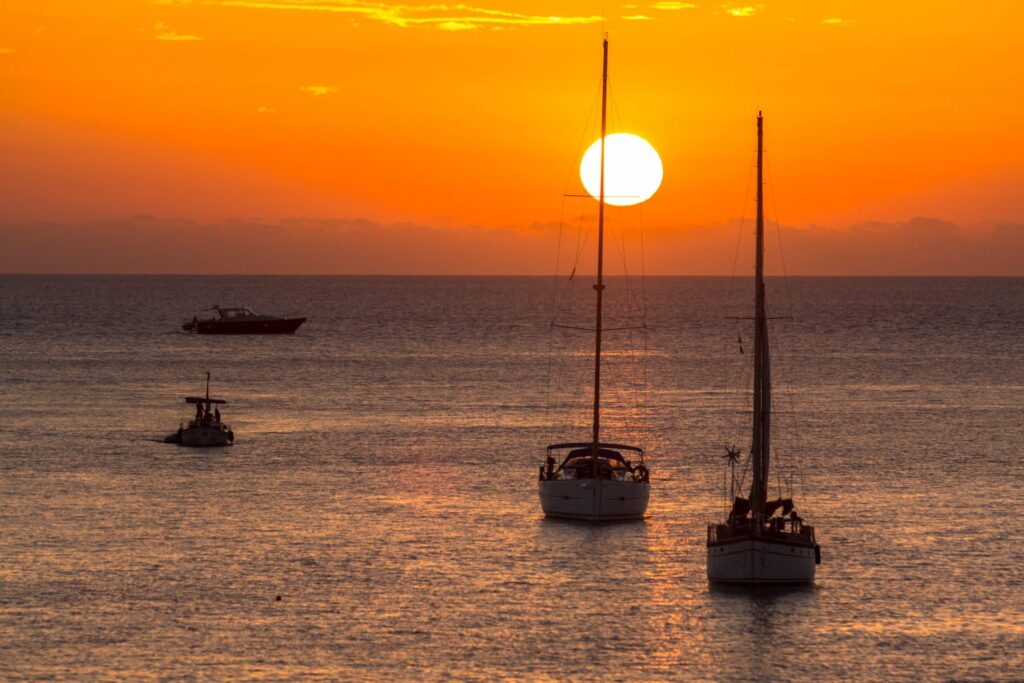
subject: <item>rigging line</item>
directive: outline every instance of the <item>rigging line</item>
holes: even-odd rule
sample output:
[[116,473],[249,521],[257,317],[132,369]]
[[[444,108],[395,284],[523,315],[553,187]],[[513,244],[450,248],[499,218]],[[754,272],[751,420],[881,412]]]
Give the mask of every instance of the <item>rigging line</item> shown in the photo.
[[[627,316],[629,320],[636,318],[641,322],[640,328],[645,327],[644,317],[636,300],[636,295],[629,272],[628,263],[626,256],[625,233],[624,221],[625,211],[624,207],[619,207],[618,215],[620,220],[619,242],[617,242],[622,260],[623,268],[626,277],[625,281]],[[629,366],[634,398],[634,414],[642,433],[643,429],[644,408],[641,391],[642,368],[644,364],[644,358],[631,353]],[[630,338],[631,348],[635,348],[635,341],[631,333]]]
[[639,226],[639,236],[641,256],[640,262],[641,276],[641,316],[646,319],[647,302],[646,295],[646,274],[644,234],[644,228],[642,206],[641,202],[637,207]]
[[[561,244],[564,225],[565,199],[563,198],[561,205],[554,274],[552,288],[551,315],[553,319],[557,317],[559,284],[558,279],[558,270],[560,263]],[[545,408],[551,409],[551,384],[553,368],[553,360],[554,330],[549,328],[548,335],[547,374],[546,383]]]
[[615,96],[611,74],[609,74],[608,87],[608,98],[610,105],[610,115],[609,119],[612,124],[611,129],[614,131],[622,131],[622,120],[620,112],[619,112],[617,100]]
[[641,397],[643,408],[641,419],[643,443],[641,444],[646,450],[646,445],[649,434],[649,424],[647,420],[647,413],[649,397],[649,390],[647,369],[648,363],[648,332],[646,326],[646,312],[647,308],[646,293],[646,274],[644,240],[642,202],[637,208],[639,227],[639,231],[641,258],[640,265],[641,270],[640,297],[640,315],[645,324],[644,328],[641,333],[643,354],[640,360],[641,384]]
[[[784,411],[771,411],[775,414],[791,414],[795,416],[787,426],[786,433],[792,438],[794,448],[787,450],[787,460],[784,468],[781,458],[776,469],[777,476],[781,477],[783,468],[792,476],[793,472],[800,476],[802,471],[800,463],[799,454],[803,452],[803,443],[801,437],[802,429],[799,424],[800,416],[796,409],[796,401],[792,391],[795,384],[791,379],[790,369],[788,363],[775,363],[779,381],[779,388],[786,389],[778,394],[780,401],[788,410]],[[774,346],[776,358],[789,358],[781,338],[777,335],[773,335],[769,342]]]
[[790,272],[785,266],[785,252],[782,248],[782,227],[778,220],[778,204],[775,200],[775,184],[771,177],[771,166],[768,161],[768,155],[766,152],[764,158],[765,166],[765,170],[768,175],[768,189],[771,196],[771,201],[772,213],[775,217],[775,236],[778,241],[778,253],[779,259],[782,265],[782,285],[785,290],[785,304],[791,317],[793,316],[793,292],[790,288]]
[[557,241],[552,300],[552,307],[557,306],[558,300],[558,278],[560,263],[560,259],[562,240],[564,225],[565,207],[566,201],[563,197],[561,204],[560,210],[559,229]]
[[586,204],[584,200],[581,209],[577,231],[577,243],[571,273],[564,286],[562,297],[556,310],[556,316],[560,314],[565,300],[570,297],[575,284],[574,279],[575,274],[580,264],[580,259],[589,237],[590,231],[589,226],[584,233],[584,224],[586,221]]
[[768,176],[768,182],[772,203],[772,208],[775,219],[775,225],[778,243],[780,251],[780,259],[783,272],[783,279],[790,316],[792,316],[793,308],[793,299],[789,283],[788,271],[785,258],[781,236],[781,225],[778,218],[778,208],[774,193],[774,183],[771,176],[771,168],[766,151],[764,157],[765,169]]
[[[555,394],[557,398],[563,395],[562,389],[563,381],[568,373],[565,369],[565,352],[559,346],[558,364],[556,378]],[[555,415],[563,415],[558,418],[558,425],[571,424],[568,419],[567,412],[575,407],[568,401],[555,400],[552,408]],[[584,222],[586,209],[584,204],[577,229],[577,246],[573,272],[575,272],[582,249],[586,241],[584,234]],[[563,297],[555,314],[558,316],[566,299],[571,299],[571,293],[575,286],[575,282],[570,276],[563,291]],[[552,335],[555,328],[551,328]]]
[[[732,268],[728,284],[725,303],[726,310],[732,310],[739,256],[742,244],[744,232],[747,206],[749,201],[753,170],[756,163],[756,146],[748,167],[748,172],[736,240],[736,246]],[[722,379],[724,392],[727,396],[731,393],[731,389],[736,389],[741,397],[745,393],[737,387],[729,387],[729,373],[727,369]],[[729,353],[736,353],[730,338],[725,353],[726,360],[731,357]],[[738,336],[742,334],[743,329],[737,320],[732,332]],[[727,420],[723,426],[729,428]]]
[[[626,256],[625,233],[625,207],[616,207],[617,211],[613,214],[617,221],[611,221],[609,227],[611,240],[615,245],[621,261],[624,275],[623,281],[624,285],[623,290],[626,309],[626,318],[629,323],[636,317],[633,288]],[[640,379],[639,364],[643,361],[635,354],[628,354],[624,370],[633,394],[633,414],[638,429],[642,432],[643,407],[641,403],[639,391]],[[631,331],[629,338],[629,348],[635,348],[635,338]],[[643,322],[641,317],[639,326],[630,326],[622,329],[634,329],[643,327]]]
[[743,230],[745,224],[746,212],[746,207],[749,201],[749,191],[751,183],[751,177],[753,173],[753,169],[756,164],[756,150],[753,156],[754,160],[748,166],[748,173],[740,219],[740,224],[738,230],[737,242],[732,270],[726,302],[727,308],[731,308],[732,302],[732,297],[738,264],[739,255],[742,242]]
[[597,104],[600,100],[601,86],[599,82],[580,136],[564,187],[563,195],[569,194],[569,187],[574,177],[578,177],[578,167],[582,156],[581,151],[589,134],[592,135],[591,129],[597,125]]
[[[794,299],[791,288],[781,235],[781,224],[778,217],[778,208],[771,171],[771,166],[765,153],[764,162],[770,194],[778,244],[780,252],[780,260],[783,272],[783,285],[788,312],[792,318],[794,307]],[[801,428],[796,424],[791,424],[788,431],[793,437],[796,454],[802,452]],[[789,366],[783,363],[777,365],[778,374],[783,386],[796,386],[790,379]],[[779,355],[785,357],[785,350],[782,345],[782,341],[774,334],[772,340]],[[796,414],[795,400],[785,392],[783,398],[792,412]],[[801,472],[798,459],[794,458],[790,466],[790,471]]]

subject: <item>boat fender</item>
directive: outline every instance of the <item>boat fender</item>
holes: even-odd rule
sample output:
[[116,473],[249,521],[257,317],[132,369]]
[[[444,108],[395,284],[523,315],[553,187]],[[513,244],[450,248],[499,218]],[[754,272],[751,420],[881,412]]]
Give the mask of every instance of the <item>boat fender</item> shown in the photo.
[[814,548],[815,552],[815,564],[820,566],[821,562],[821,549],[819,544],[815,544]]

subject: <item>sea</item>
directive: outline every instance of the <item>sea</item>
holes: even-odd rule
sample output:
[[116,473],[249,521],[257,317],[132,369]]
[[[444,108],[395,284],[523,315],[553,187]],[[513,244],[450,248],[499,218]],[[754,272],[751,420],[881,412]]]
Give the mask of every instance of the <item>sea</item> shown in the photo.
[[[768,287],[774,390],[772,483],[814,527],[823,555],[813,587],[762,590],[713,588],[705,576],[706,526],[726,514],[727,447],[749,450],[752,283],[749,278],[609,278],[603,354],[601,439],[643,446],[652,475],[649,515],[641,522],[598,525],[544,519],[536,479],[548,444],[592,438],[594,278],[577,274],[570,280],[539,277],[288,277],[0,276],[0,677],[4,680],[135,681],[502,681],[1024,681],[1024,278],[769,278]],[[214,304],[251,306],[261,312],[308,317],[295,335],[230,337],[185,335],[180,325]],[[162,443],[191,412],[183,397],[205,393],[206,372],[236,440],[229,448],[203,450]]]

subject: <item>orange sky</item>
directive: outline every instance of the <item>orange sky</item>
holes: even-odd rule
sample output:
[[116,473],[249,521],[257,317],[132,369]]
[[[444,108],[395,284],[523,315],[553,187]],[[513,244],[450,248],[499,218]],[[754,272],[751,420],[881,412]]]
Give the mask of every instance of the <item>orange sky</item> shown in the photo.
[[7,228],[42,221],[82,224],[143,214],[215,223],[238,218],[273,221],[292,216],[451,228],[521,228],[558,222],[567,181],[573,178],[581,137],[593,139],[591,109],[599,84],[602,10],[610,33],[614,129],[641,134],[660,151],[666,168],[662,189],[643,209],[643,223],[657,230],[726,223],[745,210],[757,108],[765,109],[770,178],[779,220],[788,226],[841,228],[872,221],[896,223],[925,215],[965,225],[1024,221],[1024,127],[1019,123],[1024,77],[1019,51],[1024,2],[883,2],[853,1],[592,3],[484,0],[467,5],[393,4],[340,0],[33,0],[0,7],[0,225]]

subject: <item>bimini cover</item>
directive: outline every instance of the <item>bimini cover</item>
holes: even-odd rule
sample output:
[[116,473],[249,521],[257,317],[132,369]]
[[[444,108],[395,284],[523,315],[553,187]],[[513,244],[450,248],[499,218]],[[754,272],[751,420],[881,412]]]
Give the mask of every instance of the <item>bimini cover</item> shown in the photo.
[[203,404],[207,403],[214,404],[225,404],[228,402],[226,400],[201,397],[186,397],[185,402],[189,404]]
[[[614,461],[624,462],[623,456],[619,452],[612,450],[603,448],[599,448],[597,453],[598,457],[602,457]],[[568,459],[583,457],[593,457],[593,447],[587,447],[573,450],[568,455]]]

